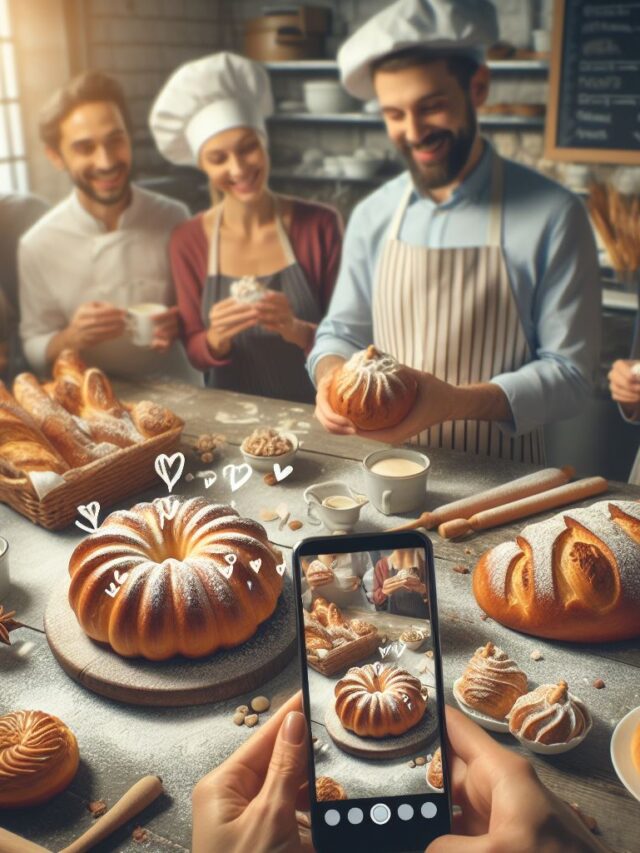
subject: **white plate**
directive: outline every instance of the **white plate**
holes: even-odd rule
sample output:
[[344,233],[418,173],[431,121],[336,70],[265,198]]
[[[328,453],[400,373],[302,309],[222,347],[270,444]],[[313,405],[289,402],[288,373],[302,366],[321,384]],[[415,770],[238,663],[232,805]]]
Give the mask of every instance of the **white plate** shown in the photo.
[[438,794],[444,793],[444,788],[437,788],[432,785],[431,784],[428,779],[428,773],[431,762],[427,762],[425,770],[425,778],[426,784],[429,790],[435,793],[440,793]]
[[243,447],[246,437],[240,447],[241,452],[244,459],[254,470],[264,472],[272,471],[275,463],[278,463],[282,469],[292,462],[299,448],[299,442],[298,438],[294,433],[286,432],[280,432],[279,434],[290,441],[292,445],[292,449],[286,453],[272,456],[257,456],[246,452]]
[[613,766],[620,780],[627,789],[640,802],[640,773],[634,766],[630,752],[632,736],[636,728],[640,723],[640,706],[632,710],[618,722],[611,739],[610,753]]
[[545,744],[525,739],[517,735],[513,734],[523,746],[535,753],[545,755],[551,755],[565,753],[577,747],[587,736],[591,730],[593,725],[592,717],[584,703],[579,702],[587,718],[587,726],[584,732],[579,736],[565,743],[549,744]]
[[458,685],[462,679],[458,678],[453,685],[453,695],[460,708],[467,716],[486,730],[498,732],[509,732],[509,726],[507,721],[494,718],[480,712],[466,705],[458,693]]

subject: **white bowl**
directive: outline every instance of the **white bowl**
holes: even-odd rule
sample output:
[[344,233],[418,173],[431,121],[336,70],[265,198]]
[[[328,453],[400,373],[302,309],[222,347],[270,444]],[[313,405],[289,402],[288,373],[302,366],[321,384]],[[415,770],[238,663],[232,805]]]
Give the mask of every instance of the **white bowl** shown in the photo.
[[289,440],[292,445],[292,449],[286,453],[272,456],[259,456],[251,454],[244,450],[244,444],[246,437],[240,447],[241,452],[244,459],[254,470],[264,472],[272,471],[275,463],[279,464],[282,469],[292,462],[299,448],[299,442],[298,438],[294,433],[288,432],[280,432],[280,435]]
[[610,753],[613,766],[620,780],[627,789],[636,799],[640,802],[640,772],[635,768],[631,756],[631,741],[636,728],[640,723],[640,705],[622,718],[615,727],[611,740]]
[[499,720],[482,713],[465,704],[460,696],[458,690],[459,685],[462,679],[458,678],[453,685],[453,695],[462,712],[479,725],[487,730],[497,732],[509,732],[509,725],[506,719]]
[[315,114],[329,114],[349,112],[353,109],[353,100],[338,82],[333,80],[323,80],[319,81],[308,81],[303,84],[304,99],[308,112]]
[[341,157],[341,163],[342,171],[345,176],[349,178],[364,179],[371,178],[378,172],[384,161],[372,159],[360,159],[353,157]]
[[584,731],[581,735],[563,743],[547,744],[537,742],[526,739],[512,732],[511,733],[521,744],[534,753],[545,755],[550,755],[559,754],[570,751],[579,745],[587,736],[591,730],[593,725],[593,721],[590,713],[584,704],[574,696],[573,699],[580,707],[585,715],[587,721],[587,725]]
[[424,635],[421,639],[414,641],[406,642],[400,638],[399,641],[409,649],[412,650],[416,650],[420,648],[424,642],[426,638]]

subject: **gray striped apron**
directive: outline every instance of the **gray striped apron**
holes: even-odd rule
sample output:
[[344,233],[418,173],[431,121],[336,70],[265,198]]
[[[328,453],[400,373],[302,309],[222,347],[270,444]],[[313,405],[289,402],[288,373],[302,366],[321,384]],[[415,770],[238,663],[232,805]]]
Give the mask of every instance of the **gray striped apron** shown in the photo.
[[[280,335],[256,326],[242,332],[233,339],[229,365],[211,368],[207,373],[206,384],[211,387],[300,402],[314,402],[315,392],[305,367],[305,353],[297,345],[284,341]],[[270,289],[283,291],[296,318],[316,324],[321,320],[321,309],[293,252],[290,241],[278,210],[276,199],[276,227],[286,260],[286,267],[271,275],[257,278]],[[208,275],[203,289],[201,310],[205,328],[209,326],[209,312],[213,304],[230,296],[230,286],[236,278],[219,274],[219,245],[222,210],[221,204],[213,223],[209,250]]]
[[[373,335],[376,346],[396,357],[400,362],[455,385],[486,382],[500,373],[514,371],[532,359],[511,287],[501,244],[503,180],[503,162],[494,155],[492,169],[489,235],[488,245],[468,248],[430,248],[410,245],[399,240],[400,227],[414,187],[410,181],[397,209],[377,266],[373,296]],[[511,460],[541,464],[545,461],[542,428],[510,439],[493,422],[466,420],[434,425],[411,440],[425,446],[459,450]]]

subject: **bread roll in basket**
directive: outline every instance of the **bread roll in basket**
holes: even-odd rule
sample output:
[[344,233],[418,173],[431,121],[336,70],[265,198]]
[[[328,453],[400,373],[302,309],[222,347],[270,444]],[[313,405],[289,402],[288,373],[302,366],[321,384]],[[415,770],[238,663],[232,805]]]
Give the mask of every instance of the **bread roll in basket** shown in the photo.
[[640,636],[640,501],[600,501],[587,508],[565,510],[549,519],[526,527],[514,542],[505,542],[491,549],[480,558],[473,576],[473,589],[478,604],[490,616],[508,627],[536,636],[575,642],[596,642],[622,640]]

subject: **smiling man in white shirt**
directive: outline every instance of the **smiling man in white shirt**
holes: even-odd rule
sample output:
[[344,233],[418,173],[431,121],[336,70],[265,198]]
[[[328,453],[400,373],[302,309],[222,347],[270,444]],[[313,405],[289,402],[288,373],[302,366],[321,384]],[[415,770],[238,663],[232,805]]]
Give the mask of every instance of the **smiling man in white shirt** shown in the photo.
[[[114,375],[139,377],[154,374],[186,379],[195,379],[179,340],[179,327],[168,254],[169,233],[190,215],[185,205],[131,184],[132,153],[130,137],[131,125],[123,92],[117,81],[99,72],[86,72],[55,93],[41,114],[40,134],[51,163],[68,174],[74,186],[70,195],[56,206],[23,236],[19,250],[21,326],[20,331],[26,356],[33,369],[44,374],[63,348],[70,347],[81,351],[87,361]],[[153,340],[148,348],[134,345],[127,327],[127,309],[147,302],[167,307],[154,318]]]

